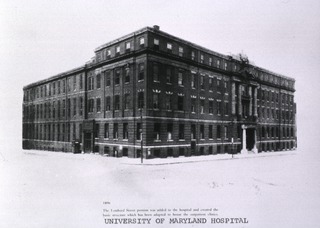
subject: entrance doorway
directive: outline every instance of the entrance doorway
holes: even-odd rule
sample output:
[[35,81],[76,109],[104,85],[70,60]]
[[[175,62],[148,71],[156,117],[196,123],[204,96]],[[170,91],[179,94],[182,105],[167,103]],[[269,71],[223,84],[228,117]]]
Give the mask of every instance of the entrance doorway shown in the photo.
[[196,141],[191,141],[191,155],[195,155],[196,153]]
[[84,133],[84,152],[89,153],[87,152],[92,152],[92,146],[93,144],[92,139],[93,141],[92,133]]
[[255,142],[255,129],[253,128],[248,128],[246,131],[247,134],[246,135],[247,137],[246,138],[247,150],[250,151],[254,148]]

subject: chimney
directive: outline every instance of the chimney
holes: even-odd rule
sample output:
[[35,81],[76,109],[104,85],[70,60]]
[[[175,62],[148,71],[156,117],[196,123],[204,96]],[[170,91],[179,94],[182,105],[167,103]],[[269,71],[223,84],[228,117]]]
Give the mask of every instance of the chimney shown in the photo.
[[160,30],[160,26],[156,25],[153,26],[154,30]]

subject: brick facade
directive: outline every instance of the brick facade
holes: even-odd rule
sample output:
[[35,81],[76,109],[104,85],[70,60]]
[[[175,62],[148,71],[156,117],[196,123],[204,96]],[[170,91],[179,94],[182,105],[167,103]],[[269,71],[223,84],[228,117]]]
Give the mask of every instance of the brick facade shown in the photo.
[[81,152],[94,152],[119,157],[123,156],[140,157],[141,141],[140,134],[142,134],[143,154],[146,158],[156,157],[205,155],[209,154],[290,150],[297,147],[294,94],[294,79],[251,65],[244,59],[233,56],[222,55],[163,32],[156,28],[147,27],[99,47],[95,50],[95,57],[83,66],[24,87],[23,116],[23,148],[70,152],[75,150],[74,142],[79,142]]

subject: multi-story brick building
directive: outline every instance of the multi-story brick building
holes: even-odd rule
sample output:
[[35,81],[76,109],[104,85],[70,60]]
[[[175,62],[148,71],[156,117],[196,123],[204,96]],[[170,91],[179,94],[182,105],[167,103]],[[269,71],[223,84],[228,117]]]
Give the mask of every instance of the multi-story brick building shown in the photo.
[[23,118],[23,148],[58,151],[74,151],[73,142],[78,141],[82,152],[97,152],[111,156],[141,157],[141,143],[144,157],[158,157],[202,155],[224,153],[274,151],[295,149],[297,144],[296,131],[296,105],[294,101],[294,79],[280,75],[250,64],[247,59],[220,54],[161,31],[157,25],[152,28],[147,27],[108,43],[97,48],[91,61],[82,66],[24,87]]

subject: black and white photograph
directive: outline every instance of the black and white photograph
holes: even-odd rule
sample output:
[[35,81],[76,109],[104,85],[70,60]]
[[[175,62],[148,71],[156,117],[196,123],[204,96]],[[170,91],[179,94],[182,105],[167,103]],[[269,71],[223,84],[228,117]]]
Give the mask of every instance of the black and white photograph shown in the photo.
[[0,5],[0,68],[1,72],[0,95],[0,227],[186,227],[287,227],[294,228],[319,227],[320,197],[320,109],[318,104],[320,83],[320,1],[279,0],[265,1],[237,0],[217,1],[109,0],[77,1],[1,0]]

